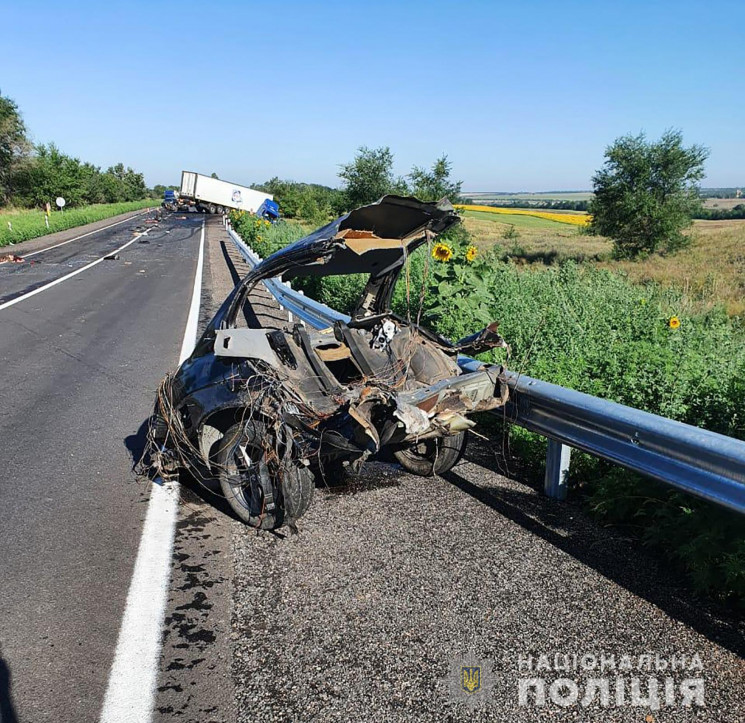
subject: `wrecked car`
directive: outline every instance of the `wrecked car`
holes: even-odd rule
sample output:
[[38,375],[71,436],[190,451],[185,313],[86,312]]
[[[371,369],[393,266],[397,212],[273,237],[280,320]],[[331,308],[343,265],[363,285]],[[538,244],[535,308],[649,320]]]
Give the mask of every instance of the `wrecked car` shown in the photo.
[[[374,204],[358,208],[263,260],[237,284],[214,316],[190,357],[160,385],[150,432],[157,464],[161,472],[187,466],[199,479],[215,478],[236,515],[249,525],[267,530],[294,523],[309,508],[317,477],[333,480],[345,468],[354,472],[367,459],[386,448],[406,470],[419,475],[443,474],[457,462],[464,448],[471,413],[493,409],[506,403],[507,390],[501,365],[470,365],[476,371],[463,371],[457,361],[458,354],[473,354],[505,344],[494,324],[456,343],[391,312],[393,289],[408,256],[460,221],[450,202],[428,203],[405,197],[386,196]],[[251,291],[264,279],[366,273],[368,280],[351,318],[318,331],[297,323],[284,322],[280,328],[259,328],[249,308]]]

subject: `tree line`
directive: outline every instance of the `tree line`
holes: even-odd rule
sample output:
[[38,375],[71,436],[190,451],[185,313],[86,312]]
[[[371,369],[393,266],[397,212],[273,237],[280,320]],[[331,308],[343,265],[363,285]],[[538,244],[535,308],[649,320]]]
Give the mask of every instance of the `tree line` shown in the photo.
[[[698,184],[704,176],[704,163],[710,151],[699,144],[685,148],[680,131],[668,130],[657,142],[648,141],[644,134],[622,136],[605,150],[605,163],[592,179],[594,196],[591,202],[551,201],[549,208],[587,210],[593,215],[590,231],[613,239],[617,255],[629,257],[676,250],[690,241],[683,231],[696,218],[725,219],[745,217],[745,208],[738,206],[731,210],[703,209]],[[120,163],[105,170],[65,154],[53,144],[32,145],[15,101],[0,94],[0,206],[11,204],[19,206],[43,206],[61,195],[70,206],[138,200],[149,196],[142,174]],[[452,165],[444,153],[428,167],[414,166],[406,176],[396,176],[393,169],[394,156],[389,147],[372,148],[360,146],[353,160],[339,167],[340,188],[273,178],[255,186],[275,196],[285,217],[303,219],[319,225],[344,212],[372,202],[387,194],[412,195],[428,202],[448,197],[453,202],[460,202],[462,182],[451,179]],[[153,189],[162,195],[163,186]]]
[[730,209],[704,208],[704,207],[695,210],[693,214],[693,218],[707,220],[730,220],[745,219],[745,203],[735,205]]
[[527,207],[546,210],[570,210],[574,211],[587,212],[589,207],[590,201],[586,200],[577,201],[565,200],[535,200],[531,198],[530,200],[491,200],[485,201],[468,197],[463,200],[465,204],[487,205],[502,208],[525,208]]
[[318,225],[351,209],[374,202],[386,194],[411,195],[425,201],[435,201],[447,197],[452,203],[460,200],[462,182],[451,179],[452,164],[444,154],[427,167],[414,166],[406,176],[398,176],[393,172],[394,156],[389,147],[370,148],[362,145],[357,151],[353,160],[340,166],[338,174],[341,181],[341,188],[332,188],[324,185],[283,180],[275,177],[254,187],[267,193],[271,193],[279,204],[283,216],[290,218],[301,218]]
[[99,167],[63,153],[54,143],[34,144],[29,140],[26,127],[17,105],[13,100],[0,94],[0,206],[43,207],[48,203],[53,204],[56,197],[62,196],[69,207],[97,203],[110,203],[139,200],[148,197],[149,193],[142,174],[120,163],[103,170]]

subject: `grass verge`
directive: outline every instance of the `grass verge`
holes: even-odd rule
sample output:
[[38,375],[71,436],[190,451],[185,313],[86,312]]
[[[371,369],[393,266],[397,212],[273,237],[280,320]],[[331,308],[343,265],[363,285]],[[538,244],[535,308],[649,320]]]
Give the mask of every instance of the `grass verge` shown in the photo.
[[138,201],[109,204],[99,204],[53,212],[49,217],[49,228],[46,225],[44,212],[35,209],[0,212],[0,247],[18,243],[49,234],[98,221],[131,211],[157,206],[158,202],[152,198]]

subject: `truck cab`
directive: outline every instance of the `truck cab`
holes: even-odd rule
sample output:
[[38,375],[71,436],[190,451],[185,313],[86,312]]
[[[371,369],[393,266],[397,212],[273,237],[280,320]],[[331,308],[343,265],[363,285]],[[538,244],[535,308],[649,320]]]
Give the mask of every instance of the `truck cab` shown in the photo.
[[177,211],[179,204],[179,199],[178,194],[173,190],[169,189],[165,190],[162,205],[165,209],[172,211]]
[[276,201],[266,199],[268,200],[263,201],[255,213],[256,216],[262,219],[270,221],[271,223],[275,223],[279,218],[279,207]]

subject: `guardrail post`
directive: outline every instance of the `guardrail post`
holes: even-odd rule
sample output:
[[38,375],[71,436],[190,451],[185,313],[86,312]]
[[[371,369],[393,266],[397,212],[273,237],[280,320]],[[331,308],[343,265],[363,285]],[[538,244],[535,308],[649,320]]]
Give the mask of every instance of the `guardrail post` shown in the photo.
[[544,492],[548,497],[560,500],[566,499],[567,493],[567,484],[566,479],[570,464],[571,448],[553,439],[549,438],[547,448],[546,468],[544,486]]

